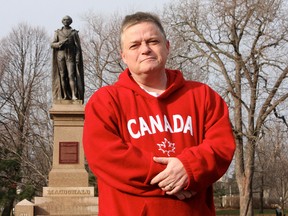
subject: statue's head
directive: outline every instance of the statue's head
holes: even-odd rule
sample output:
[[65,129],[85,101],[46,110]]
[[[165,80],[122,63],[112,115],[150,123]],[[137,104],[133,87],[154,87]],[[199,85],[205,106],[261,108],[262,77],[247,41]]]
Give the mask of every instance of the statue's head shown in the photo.
[[63,17],[62,20],[63,25],[70,25],[73,21],[71,17],[67,15]]

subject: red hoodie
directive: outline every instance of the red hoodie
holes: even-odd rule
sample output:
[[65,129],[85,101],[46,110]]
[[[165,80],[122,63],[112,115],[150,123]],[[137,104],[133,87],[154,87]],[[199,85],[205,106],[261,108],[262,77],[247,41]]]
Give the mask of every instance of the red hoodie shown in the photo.
[[[167,69],[168,86],[165,92],[157,97],[152,96],[140,87],[131,77],[128,68],[120,76],[118,81],[113,85],[100,88],[90,99],[86,105],[83,140],[85,154],[89,165],[93,173],[97,176],[99,193],[99,216],[157,216],[161,215],[170,216],[206,216],[215,215],[212,184],[220,178],[226,171],[232,159],[235,148],[235,143],[229,119],[228,109],[222,98],[214,91],[206,85],[198,82],[184,80],[180,71]],[[153,162],[153,156],[168,157],[176,157],[181,160],[189,176],[189,185],[184,189],[198,192],[191,198],[179,201],[175,196],[167,195],[156,185],[151,185],[150,181],[159,173],[164,170],[166,166]]]

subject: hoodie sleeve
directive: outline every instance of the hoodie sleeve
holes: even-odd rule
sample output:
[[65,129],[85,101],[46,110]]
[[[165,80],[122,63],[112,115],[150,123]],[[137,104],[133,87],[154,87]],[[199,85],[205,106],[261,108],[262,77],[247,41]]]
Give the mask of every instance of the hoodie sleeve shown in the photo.
[[183,164],[187,172],[190,179],[189,184],[187,188],[193,191],[201,191],[211,185],[221,177],[227,170],[233,157],[235,149],[235,141],[231,125],[227,106],[224,100],[215,92],[207,86],[203,94],[203,98],[206,98],[205,101],[204,109],[201,114],[204,122],[204,126],[201,140],[199,145],[185,149],[181,154],[177,156]]
[[164,192],[156,186],[150,185],[150,181],[155,175],[164,170],[165,166],[153,162],[153,154],[149,152],[146,152],[124,141],[120,134],[120,124],[118,121],[121,110],[116,106],[114,101],[109,92],[102,88],[95,93],[88,102],[85,109],[85,117],[83,135],[83,143],[85,155],[90,168],[96,176],[107,184],[121,191],[142,196],[159,196],[164,195]]

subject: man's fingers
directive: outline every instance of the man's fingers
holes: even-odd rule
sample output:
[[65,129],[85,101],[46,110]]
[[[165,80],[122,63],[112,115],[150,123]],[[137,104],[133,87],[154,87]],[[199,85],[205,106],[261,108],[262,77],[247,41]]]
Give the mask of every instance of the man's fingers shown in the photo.
[[[150,182],[150,184],[154,184],[158,183],[162,181],[167,177],[165,173],[167,172],[161,172],[153,178]],[[156,163],[167,164],[168,164],[168,159],[164,157],[153,157],[153,159]]]
[[196,196],[196,192],[192,191],[191,191],[182,190],[174,194],[179,200],[189,199],[190,198],[194,196],[195,194]]
[[184,200],[185,198],[185,196],[181,193],[175,194],[175,196],[180,200]]
[[166,172],[161,172],[153,178],[150,183],[151,184],[156,184],[163,181],[165,178],[166,180],[167,175]]
[[153,157],[153,160],[157,163],[164,164],[168,164],[169,158],[165,157]]
[[182,186],[185,185],[185,179],[183,179],[183,178],[177,181],[173,181],[173,179],[171,179],[167,178],[166,182],[163,181],[158,184],[161,189],[162,187],[162,190],[169,192],[169,196],[170,194],[174,194],[183,189],[186,186]]
[[168,191],[166,192],[174,190],[176,186],[172,183],[168,183],[170,184],[164,184],[167,186],[161,186],[163,187],[159,186],[163,191]]
[[176,186],[171,189],[172,190],[166,191],[166,194],[170,195],[174,195],[180,192],[181,191],[183,191],[183,188],[179,186]]
[[158,184],[158,185],[162,190],[167,191],[173,191],[173,194],[177,192],[181,189],[187,186],[188,182],[188,176],[185,170],[183,165],[180,160],[176,158],[160,157],[153,157],[153,159],[156,163],[167,164],[167,167],[161,172],[152,179],[150,183],[153,184]]
[[183,191],[183,193],[186,199],[187,198],[191,198],[193,195],[191,191]]

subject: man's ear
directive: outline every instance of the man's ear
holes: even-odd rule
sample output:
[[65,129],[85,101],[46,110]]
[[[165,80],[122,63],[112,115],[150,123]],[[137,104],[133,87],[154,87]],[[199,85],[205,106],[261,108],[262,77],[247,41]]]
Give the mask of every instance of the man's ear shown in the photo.
[[123,62],[126,64],[126,60],[125,55],[122,51],[123,50],[120,50],[120,54]]
[[168,51],[169,54],[170,52],[170,41],[168,39],[166,42],[166,47]]

